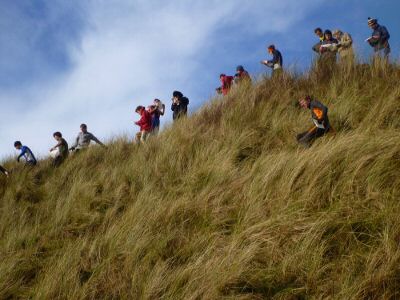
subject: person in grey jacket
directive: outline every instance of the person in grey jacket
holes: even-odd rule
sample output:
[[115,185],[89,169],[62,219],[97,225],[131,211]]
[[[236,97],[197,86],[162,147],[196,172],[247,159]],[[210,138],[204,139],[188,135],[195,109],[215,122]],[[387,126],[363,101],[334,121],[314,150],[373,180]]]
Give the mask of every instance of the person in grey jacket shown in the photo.
[[378,20],[373,18],[368,18],[368,25],[373,31],[370,37],[366,40],[374,50],[375,53],[378,54],[383,51],[384,57],[388,57],[391,51],[389,43],[390,35],[386,27],[379,24],[378,25]]
[[79,150],[87,148],[90,144],[91,140],[104,147],[106,146],[100,141],[91,133],[87,131],[87,125],[85,124],[81,124],[80,127],[81,131],[76,138],[74,143],[70,149],[70,150],[75,151],[79,151]]

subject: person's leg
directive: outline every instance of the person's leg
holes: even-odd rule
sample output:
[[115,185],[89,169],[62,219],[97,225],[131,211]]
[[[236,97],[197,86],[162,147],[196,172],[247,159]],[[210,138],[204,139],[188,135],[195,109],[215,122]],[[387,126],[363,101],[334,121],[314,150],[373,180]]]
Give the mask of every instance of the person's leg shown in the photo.
[[63,157],[60,155],[56,157],[55,158],[53,162],[53,166],[55,167],[59,167],[63,161]]
[[0,172],[7,176],[8,176],[8,172],[4,167],[0,165]]
[[142,132],[138,132],[137,134],[136,132],[135,141],[136,143],[140,143],[142,134]]
[[141,134],[141,143],[145,143],[145,141],[147,140],[149,133],[149,132],[146,131],[142,131]]

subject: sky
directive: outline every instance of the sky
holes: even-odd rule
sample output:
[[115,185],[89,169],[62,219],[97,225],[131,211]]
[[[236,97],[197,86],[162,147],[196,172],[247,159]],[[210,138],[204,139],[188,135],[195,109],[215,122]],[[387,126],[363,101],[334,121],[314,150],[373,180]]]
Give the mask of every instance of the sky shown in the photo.
[[360,55],[366,58],[371,54],[371,49],[363,42],[371,33],[366,21],[369,16],[376,18],[389,29],[391,35],[392,59],[398,59],[400,52],[400,20],[398,16],[400,1],[396,0],[245,0],[184,0],[0,0],[0,159],[18,154],[12,144],[17,140],[28,146],[39,156],[44,157],[55,143],[51,133],[61,131],[68,142],[72,143],[78,132],[80,123],[87,123],[89,131],[102,140],[108,140],[119,135],[126,135],[132,139],[137,129],[133,122],[139,118],[134,112],[137,105],[149,105],[155,97],[160,99],[167,105],[167,113],[160,122],[168,124],[172,118],[169,108],[173,90],[179,90],[190,99],[189,111],[194,112],[215,94],[215,89],[219,84],[219,73],[234,74],[237,65],[242,65],[255,77],[269,72],[259,61],[269,57],[265,50],[268,45],[273,44],[283,53],[285,68],[307,69],[313,57],[311,47],[317,41],[313,33],[314,28],[333,29],[339,28],[352,34],[355,47]]

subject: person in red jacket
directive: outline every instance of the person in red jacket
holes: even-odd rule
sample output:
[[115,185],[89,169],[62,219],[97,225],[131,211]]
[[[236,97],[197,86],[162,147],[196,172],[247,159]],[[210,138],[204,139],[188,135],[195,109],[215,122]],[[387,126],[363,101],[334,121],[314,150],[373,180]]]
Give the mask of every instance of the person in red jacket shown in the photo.
[[216,88],[216,91],[220,94],[222,93],[224,96],[227,95],[233,83],[234,78],[232,77],[234,76],[228,76],[224,74],[222,74],[220,75],[221,87]]
[[140,127],[140,132],[136,134],[136,142],[140,143],[138,142],[144,143],[148,137],[151,132],[152,126],[152,118],[150,113],[142,106],[138,106],[135,111],[137,113],[141,116],[140,120],[134,123]]

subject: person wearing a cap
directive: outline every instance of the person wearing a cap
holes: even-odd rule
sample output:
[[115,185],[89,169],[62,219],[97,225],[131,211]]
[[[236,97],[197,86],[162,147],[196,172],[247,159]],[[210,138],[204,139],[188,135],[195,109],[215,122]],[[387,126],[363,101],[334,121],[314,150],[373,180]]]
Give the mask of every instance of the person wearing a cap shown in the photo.
[[235,79],[235,83],[239,83],[245,81],[251,81],[251,79],[249,73],[246,71],[242,65],[238,65],[236,69]]
[[270,54],[273,56],[272,60],[265,60],[261,61],[261,63],[273,69],[273,74],[277,73],[276,72],[281,70],[283,65],[283,59],[280,51],[276,49],[274,45],[270,45],[267,49],[269,54]]
[[384,56],[387,58],[390,52],[390,47],[389,43],[390,35],[386,27],[379,24],[378,25],[378,20],[374,18],[368,18],[368,25],[373,31],[371,37],[369,37],[366,41],[371,45],[369,46],[373,47],[376,54],[383,52]]
[[350,60],[354,58],[354,54],[352,46],[353,41],[351,35],[338,29],[335,29],[333,33],[333,37],[337,39],[338,42],[337,49],[338,52],[342,61],[345,60]]
[[319,42],[315,44],[312,48],[313,51],[319,54],[320,54],[320,47],[325,38],[324,34],[322,29],[318,27],[314,31],[315,35],[319,38]]
[[187,112],[189,103],[189,99],[183,95],[180,91],[174,91],[173,93],[171,109],[173,112],[173,119],[174,121],[182,117],[187,115]]

